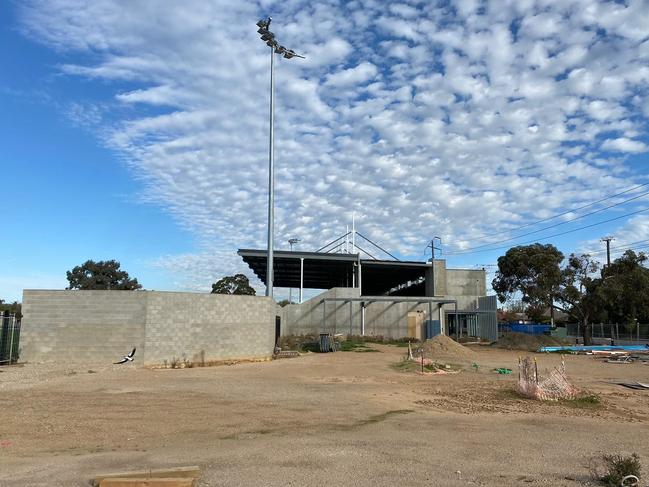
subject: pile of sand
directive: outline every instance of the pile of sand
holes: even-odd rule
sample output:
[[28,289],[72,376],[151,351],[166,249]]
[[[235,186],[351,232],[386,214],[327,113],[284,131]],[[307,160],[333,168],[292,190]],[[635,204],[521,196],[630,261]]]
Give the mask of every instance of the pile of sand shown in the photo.
[[477,356],[477,354],[469,348],[462,345],[445,335],[438,335],[433,338],[424,342],[423,347],[424,353],[424,357],[434,360],[469,361],[474,360]]
[[561,346],[566,345],[566,342],[554,337],[545,335],[533,335],[522,333],[510,332],[505,334],[492,346],[513,350],[537,351],[539,348],[547,346]]

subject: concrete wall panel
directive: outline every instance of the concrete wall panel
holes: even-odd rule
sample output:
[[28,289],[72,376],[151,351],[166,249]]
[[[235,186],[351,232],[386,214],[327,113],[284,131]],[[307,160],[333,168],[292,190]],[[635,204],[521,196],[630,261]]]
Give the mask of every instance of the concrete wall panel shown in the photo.
[[199,360],[200,356],[207,360],[252,359],[267,358],[272,355],[274,344],[275,305],[270,298],[253,296],[240,296],[144,291],[59,291],[25,290],[23,297],[23,315],[21,337],[21,360],[34,362],[109,363],[119,360],[134,347],[139,348],[135,358],[139,364],[155,365],[175,359]]
[[21,360],[53,362],[109,363],[116,361],[136,347],[142,353],[144,342],[144,324],[146,309],[146,293],[130,291],[47,291],[25,290],[23,297],[21,340]]

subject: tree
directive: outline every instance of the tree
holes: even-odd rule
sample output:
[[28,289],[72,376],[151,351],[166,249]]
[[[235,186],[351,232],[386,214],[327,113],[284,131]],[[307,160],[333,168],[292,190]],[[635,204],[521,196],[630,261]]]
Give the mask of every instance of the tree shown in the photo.
[[602,297],[602,280],[592,276],[599,270],[599,265],[587,254],[579,256],[571,253],[562,272],[562,282],[557,292],[553,297],[555,309],[559,309],[578,321],[582,329],[583,340],[585,345],[592,345],[592,319],[601,314],[604,307],[604,301]]
[[602,270],[602,284],[601,296],[605,302],[602,319],[611,322],[632,324],[637,320],[645,322],[649,319],[649,270],[644,266],[648,259],[644,253],[637,254],[631,250],[627,250],[624,254]]
[[552,303],[552,297],[558,289],[562,281],[562,276],[560,265],[564,258],[563,254],[553,245],[536,244],[514,247],[508,250],[505,255],[498,258],[498,270],[492,284],[502,304],[520,294],[521,300],[526,306],[533,305],[539,307],[550,307]]
[[120,263],[115,260],[101,261],[97,262],[89,260],[80,266],[76,266],[71,271],[67,271],[67,279],[69,283],[68,289],[91,290],[135,290],[143,288],[135,278],[131,279],[126,271],[120,269]]
[[15,301],[12,303],[8,303],[1,299],[0,300],[0,315],[5,311],[12,315],[15,315],[18,320],[20,320],[22,316],[21,311],[21,303]]
[[211,293],[216,294],[247,295],[256,295],[256,290],[249,284],[249,280],[244,274],[237,274],[233,276],[227,276],[221,279],[212,285],[212,289]]
[[598,269],[598,265],[587,255],[578,256],[571,254],[563,268],[561,266],[565,256],[553,245],[538,244],[510,248],[506,254],[498,258],[498,270],[492,284],[499,298],[503,303],[517,294],[521,295],[522,302],[527,304],[530,310],[553,307],[566,313],[581,324],[585,344],[592,344],[591,322],[592,317],[601,313],[603,302],[601,296],[601,280],[592,277]]

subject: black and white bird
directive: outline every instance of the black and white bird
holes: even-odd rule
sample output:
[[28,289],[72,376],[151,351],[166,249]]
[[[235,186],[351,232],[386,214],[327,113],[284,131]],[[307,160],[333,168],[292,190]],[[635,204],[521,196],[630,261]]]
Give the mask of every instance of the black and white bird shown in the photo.
[[124,356],[122,360],[118,362],[114,363],[115,364],[123,364],[128,362],[132,362],[134,361],[134,357],[136,350],[134,347],[130,354]]

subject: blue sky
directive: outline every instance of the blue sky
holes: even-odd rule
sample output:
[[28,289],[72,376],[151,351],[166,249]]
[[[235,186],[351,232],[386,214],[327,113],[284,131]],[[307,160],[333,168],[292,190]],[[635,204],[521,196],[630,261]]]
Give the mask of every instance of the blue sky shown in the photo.
[[[615,235],[614,249],[640,248],[649,237],[649,212],[623,216],[649,207],[646,197],[516,240],[497,242],[567,220],[648,192],[645,186],[580,211],[567,211],[648,182],[649,2],[564,1],[350,2],[188,2],[167,4],[163,10],[153,1],[28,0],[0,5],[0,118],[4,237],[0,241],[0,299],[20,299],[23,288],[64,288],[66,270],[88,259],[116,259],[148,289],[206,290],[219,276],[248,270],[236,255],[237,247],[265,247],[268,52],[257,38],[255,20],[271,13],[273,29],[282,43],[306,55],[307,60],[277,60],[276,162],[277,166],[276,247],[284,248],[289,237],[301,237],[301,249],[312,250],[343,232],[355,211],[358,229],[403,258],[422,259],[427,240],[440,234],[449,266],[492,265],[503,251],[497,247],[537,237],[566,251],[601,251],[601,236]],[[517,227],[564,212],[569,213],[536,226]],[[494,250],[461,254],[489,242]],[[614,218],[619,219],[579,231],[579,227]]]

